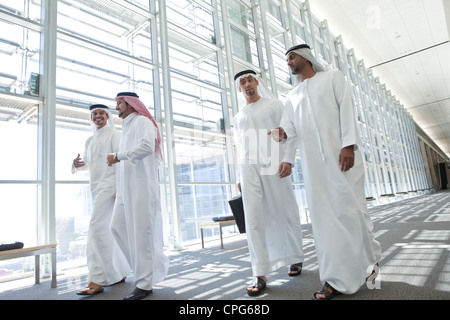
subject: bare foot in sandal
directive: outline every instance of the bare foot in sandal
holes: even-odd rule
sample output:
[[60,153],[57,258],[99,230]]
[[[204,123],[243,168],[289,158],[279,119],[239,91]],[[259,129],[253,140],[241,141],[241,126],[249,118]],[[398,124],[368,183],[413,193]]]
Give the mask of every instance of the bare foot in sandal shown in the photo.
[[340,292],[335,289],[330,285],[326,282],[325,283],[321,290],[314,293],[313,298],[313,300],[329,300],[335,297],[336,296],[341,294],[341,292]]
[[256,296],[262,293],[265,287],[266,289],[267,278],[264,276],[259,276],[254,278],[250,286],[247,287],[247,294],[250,296]]
[[301,274],[302,268],[302,262],[299,263],[295,264],[294,264],[290,266],[288,273],[289,276],[296,276]]
[[100,293],[104,292],[102,291],[104,290],[102,286],[97,284],[93,282],[90,282],[86,288],[78,291],[77,294],[80,295],[94,295]]

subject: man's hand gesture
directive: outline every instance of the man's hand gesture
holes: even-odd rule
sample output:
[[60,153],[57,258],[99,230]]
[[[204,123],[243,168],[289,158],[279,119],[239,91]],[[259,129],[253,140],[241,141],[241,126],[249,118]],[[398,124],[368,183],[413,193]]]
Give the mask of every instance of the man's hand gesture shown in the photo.
[[79,168],[85,166],[85,162],[81,160],[80,154],[78,154],[76,158],[73,160],[73,164],[75,168]]
[[274,141],[279,142],[284,141],[282,140],[287,139],[287,136],[283,128],[279,127],[278,128],[270,130],[268,133],[268,135],[271,135]]

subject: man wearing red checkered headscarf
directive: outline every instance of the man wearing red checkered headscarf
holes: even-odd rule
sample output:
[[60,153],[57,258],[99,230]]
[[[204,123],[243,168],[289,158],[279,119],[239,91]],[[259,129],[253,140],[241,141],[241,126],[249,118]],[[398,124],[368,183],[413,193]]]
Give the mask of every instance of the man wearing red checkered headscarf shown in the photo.
[[118,152],[108,155],[108,165],[119,165],[118,182],[118,190],[111,223],[111,230],[119,246],[125,255],[134,273],[135,288],[133,292],[123,299],[130,300],[142,299],[152,292],[153,285],[163,280],[168,273],[168,259],[163,252],[163,236],[159,186],[158,179],[158,167],[162,162],[161,139],[157,125],[148,110],[136,94],[132,92],[123,92],[118,94],[116,98],[117,103],[116,109],[119,113],[119,117],[123,119],[121,143]]

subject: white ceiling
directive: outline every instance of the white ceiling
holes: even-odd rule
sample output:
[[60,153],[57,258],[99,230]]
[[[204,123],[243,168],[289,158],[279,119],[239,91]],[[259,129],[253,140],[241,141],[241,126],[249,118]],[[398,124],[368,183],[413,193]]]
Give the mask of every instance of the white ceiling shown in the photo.
[[331,33],[336,36],[342,35],[344,46],[348,49],[354,49],[357,60],[364,60],[364,64],[367,69],[371,68],[373,72],[410,113],[416,122],[446,155],[450,158],[450,45],[449,41],[450,27],[450,0],[309,0],[312,13],[320,20],[327,20]]

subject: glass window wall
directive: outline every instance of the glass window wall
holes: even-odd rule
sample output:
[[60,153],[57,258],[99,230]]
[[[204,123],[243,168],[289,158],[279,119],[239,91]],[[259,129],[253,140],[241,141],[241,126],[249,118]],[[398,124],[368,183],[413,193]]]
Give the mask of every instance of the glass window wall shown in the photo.
[[[38,143],[38,128],[35,121],[36,115],[42,106],[42,102],[39,98],[39,68],[41,55],[40,40],[41,36],[40,1],[0,1],[0,59],[2,67],[0,71],[0,146],[3,155],[0,160],[0,195],[2,209],[0,213],[0,243],[7,243],[17,241],[22,242],[29,247],[37,244],[38,204],[38,192],[40,183],[37,177],[38,168],[37,163],[39,150]],[[34,261],[27,258],[20,258],[0,262],[0,281],[25,274],[34,267]]]

